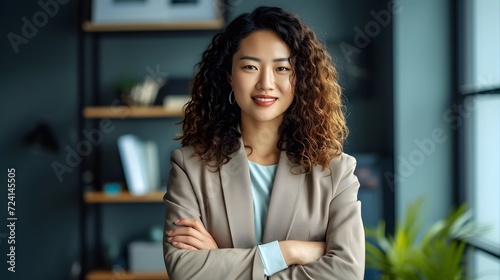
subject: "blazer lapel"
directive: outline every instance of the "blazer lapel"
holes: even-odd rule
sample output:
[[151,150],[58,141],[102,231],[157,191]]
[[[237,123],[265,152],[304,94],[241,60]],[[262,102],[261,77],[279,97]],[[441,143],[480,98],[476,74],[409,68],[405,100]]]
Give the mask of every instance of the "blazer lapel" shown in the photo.
[[[298,202],[301,194],[305,178],[305,174],[303,172],[299,173],[299,168],[289,161],[285,151],[282,151],[281,154],[273,185],[268,212],[263,235],[263,242],[270,242],[276,240],[284,240],[288,239],[298,206]],[[292,174],[291,171],[291,167],[295,167],[292,170],[297,171],[297,174]]]
[[236,248],[250,248],[256,246],[254,227],[253,200],[251,183],[249,173],[249,166],[243,143],[242,142],[239,151],[233,154],[231,160],[226,164],[221,167],[220,174],[226,210],[233,246]]

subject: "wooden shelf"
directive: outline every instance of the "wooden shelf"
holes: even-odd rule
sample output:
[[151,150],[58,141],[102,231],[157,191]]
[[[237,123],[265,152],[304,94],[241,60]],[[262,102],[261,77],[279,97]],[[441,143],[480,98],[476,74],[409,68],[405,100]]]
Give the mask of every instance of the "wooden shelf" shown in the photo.
[[183,108],[181,107],[173,109],[167,109],[162,106],[150,106],[136,107],[118,106],[112,107],[96,106],[94,107],[85,107],[83,111],[83,116],[88,119],[103,118],[119,118],[123,119],[130,118],[150,118],[183,117]]
[[118,194],[114,195],[110,195],[99,191],[100,192],[86,192],[84,195],[84,199],[86,203],[159,203],[163,202],[163,197],[165,193],[164,191],[157,191],[141,196],[135,196],[127,192],[122,192]]
[[85,32],[123,32],[146,31],[160,31],[193,30],[218,30],[224,28],[224,22],[221,18],[216,20],[208,21],[177,22],[170,22],[136,23],[108,23],[104,24],[100,23],[94,23],[90,21],[87,21],[83,23],[82,27]]
[[136,273],[124,271],[125,272],[114,272],[107,270],[95,270],[90,272],[86,276],[86,280],[110,280],[123,279],[146,280],[168,280],[169,278],[166,272],[136,272]]

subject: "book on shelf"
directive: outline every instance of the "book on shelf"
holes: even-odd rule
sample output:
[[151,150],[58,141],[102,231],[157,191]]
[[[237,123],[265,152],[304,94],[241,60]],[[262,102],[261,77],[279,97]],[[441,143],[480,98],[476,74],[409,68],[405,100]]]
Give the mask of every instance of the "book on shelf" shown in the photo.
[[158,152],[158,145],[153,141],[143,141],[134,135],[128,134],[118,137],[118,147],[127,186],[130,193],[138,196],[147,194],[160,188],[160,176]]

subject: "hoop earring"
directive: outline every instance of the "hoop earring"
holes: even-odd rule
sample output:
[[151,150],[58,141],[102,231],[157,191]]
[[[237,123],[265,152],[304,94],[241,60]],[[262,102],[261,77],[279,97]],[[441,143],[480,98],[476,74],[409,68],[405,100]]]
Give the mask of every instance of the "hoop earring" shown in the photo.
[[229,95],[229,102],[232,106],[235,102],[234,93],[232,89]]

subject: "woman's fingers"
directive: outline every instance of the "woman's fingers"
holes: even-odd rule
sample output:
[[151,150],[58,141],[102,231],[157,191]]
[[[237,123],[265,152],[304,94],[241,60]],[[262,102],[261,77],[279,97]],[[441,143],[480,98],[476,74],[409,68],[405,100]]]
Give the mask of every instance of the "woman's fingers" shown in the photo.
[[[167,238],[168,243],[169,242],[176,247],[182,249],[187,249],[189,250],[194,249],[199,250],[214,249],[218,248],[217,244],[210,238],[202,237],[200,240],[192,235],[178,235],[175,232]],[[177,242],[182,244],[178,246],[173,244]]]
[[190,227],[182,227],[170,231],[166,233],[171,237],[178,236],[189,236],[202,241],[206,238],[205,237],[202,233],[195,229]]
[[174,222],[175,225],[182,226],[191,227],[195,229],[204,234],[204,235],[209,234],[206,230],[202,223],[199,220],[191,218],[183,218]]
[[[167,238],[167,241],[172,243],[172,244],[176,242],[184,244],[184,245],[192,247],[198,250],[199,249],[206,249],[204,245],[204,242],[192,236],[186,235],[176,235]],[[191,248],[187,248],[185,249],[189,249]]]
[[[182,227],[168,231],[167,234],[169,236],[166,240],[176,247],[180,249],[192,250],[213,249],[217,249],[218,247],[214,239],[208,232],[200,221],[196,219],[188,218],[184,218],[178,220],[173,223],[177,225]],[[174,245],[175,242],[178,245]]]
[[179,249],[190,250],[198,250],[198,249],[190,245],[180,242],[175,241],[170,243],[175,247]]

